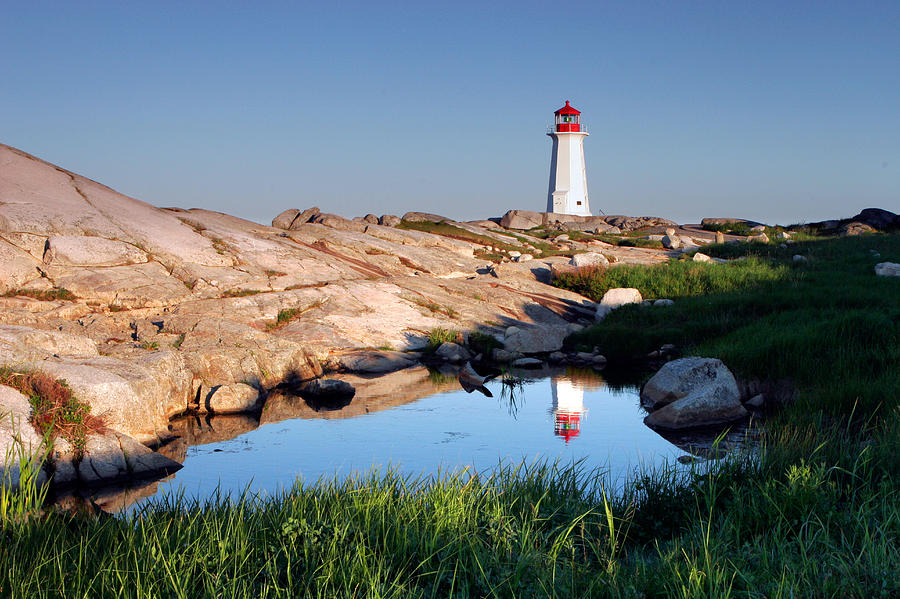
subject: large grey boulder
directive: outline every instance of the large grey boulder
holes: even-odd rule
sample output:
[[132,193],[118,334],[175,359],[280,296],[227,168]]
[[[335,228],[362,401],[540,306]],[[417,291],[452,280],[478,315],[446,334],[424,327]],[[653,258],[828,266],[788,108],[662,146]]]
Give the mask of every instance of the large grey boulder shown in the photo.
[[272,227],[288,230],[296,217],[300,213],[300,209],[292,208],[284,211],[275,217],[272,221]]
[[674,229],[670,228],[666,230],[666,234],[661,238],[661,242],[664,247],[668,249],[678,249],[682,247],[682,241],[681,237],[677,235]]
[[645,385],[641,392],[641,403],[648,409],[657,408],[644,419],[645,423],[652,428],[664,430],[678,430],[727,424],[741,419],[749,415],[740,403],[740,392],[733,375],[719,359],[692,357],[672,361],[663,366]]
[[900,277],[900,264],[888,262],[884,262],[876,265],[875,268],[875,274],[878,276]]
[[314,218],[320,214],[320,208],[314,206],[300,212],[294,219],[290,226],[290,230],[295,230],[302,225],[311,222]]
[[310,222],[319,224],[342,231],[365,232],[368,223],[347,219],[338,215],[327,213],[321,213],[313,217]]
[[896,227],[900,227],[900,215],[894,213],[887,210],[876,208],[868,208],[863,210],[858,214],[850,219],[851,221],[863,223],[882,231],[889,230]]
[[533,327],[510,327],[507,331],[504,341],[504,349],[508,352],[517,352],[523,354],[529,354],[559,351],[568,332],[564,326],[553,327],[555,326]]
[[543,225],[544,220],[544,214],[537,212],[522,210],[508,210],[501,219],[500,224],[503,228],[512,229],[526,230]]
[[857,236],[868,233],[872,233],[876,231],[875,228],[865,223],[857,222],[850,222],[840,226],[839,232],[841,236]]
[[205,401],[205,408],[211,412],[219,414],[230,414],[255,411],[261,407],[263,399],[259,391],[251,385],[239,382],[215,387],[208,394]]
[[597,307],[595,317],[595,322],[601,321],[613,310],[629,304],[640,304],[643,300],[639,290],[632,288],[615,288],[609,290],[605,293]]
[[444,342],[435,350],[435,356],[449,362],[456,363],[467,361],[472,358],[470,354],[464,347],[452,342]]
[[390,227],[395,227],[402,222],[401,218],[395,215],[386,214],[379,217],[379,224],[383,226]]
[[594,252],[587,252],[573,255],[569,263],[571,265],[576,267],[599,266],[608,265],[609,263],[608,259],[602,254]]

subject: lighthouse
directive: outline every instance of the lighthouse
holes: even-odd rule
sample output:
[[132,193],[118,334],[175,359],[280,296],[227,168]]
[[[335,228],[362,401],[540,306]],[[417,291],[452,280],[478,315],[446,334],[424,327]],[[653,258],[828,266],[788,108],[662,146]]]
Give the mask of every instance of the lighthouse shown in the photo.
[[552,148],[547,206],[547,212],[554,213],[587,216],[591,215],[589,204],[583,145],[584,138],[588,135],[581,123],[581,112],[570,105],[568,99],[564,106],[555,112],[555,122],[546,134],[552,138]]
[[554,418],[554,434],[565,440],[566,444],[573,438],[580,434],[582,419],[586,412],[583,404],[584,394],[583,388],[569,380],[553,378],[551,382],[552,396],[552,407],[550,412]]

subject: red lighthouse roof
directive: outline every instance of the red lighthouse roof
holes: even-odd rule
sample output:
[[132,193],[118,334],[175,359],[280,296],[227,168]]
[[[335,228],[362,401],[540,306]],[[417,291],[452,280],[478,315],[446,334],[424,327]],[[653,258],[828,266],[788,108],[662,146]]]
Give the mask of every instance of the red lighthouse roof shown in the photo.
[[554,114],[559,115],[579,115],[582,113],[570,105],[569,101],[567,99],[565,106],[557,110]]

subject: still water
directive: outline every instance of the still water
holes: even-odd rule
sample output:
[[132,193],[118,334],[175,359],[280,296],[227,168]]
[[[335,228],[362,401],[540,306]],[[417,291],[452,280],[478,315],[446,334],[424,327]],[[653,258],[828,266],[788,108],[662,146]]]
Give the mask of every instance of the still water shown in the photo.
[[[608,469],[613,478],[621,480],[637,466],[673,462],[685,452],[644,425],[637,386],[610,387],[598,373],[579,371],[543,372],[544,377],[527,379],[514,388],[497,379],[486,384],[494,397],[463,391],[454,377],[436,377],[421,367],[373,379],[348,377],[358,390],[350,404],[336,409],[312,405],[297,396],[270,396],[258,423],[219,417],[207,420],[199,418],[185,421],[184,469],[157,484],[156,495],[182,493],[189,497],[206,497],[217,489],[236,494],[246,489],[267,494],[289,486],[298,478],[306,482],[369,471],[373,468],[395,468],[406,475],[426,475],[468,467],[483,471],[502,462],[549,460],[566,464],[581,460],[585,467]],[[240,433],[241,426],[254,428]]]

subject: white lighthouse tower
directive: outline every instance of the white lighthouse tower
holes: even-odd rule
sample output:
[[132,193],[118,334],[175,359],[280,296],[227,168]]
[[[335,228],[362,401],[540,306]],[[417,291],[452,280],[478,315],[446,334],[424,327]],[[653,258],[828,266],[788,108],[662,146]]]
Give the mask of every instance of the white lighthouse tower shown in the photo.
[[555,112],[555,125],[546,133],[553,139],[547,206],[547,212],[553,213],[591,216],[589,204],[583,145],[584,139],[588,134],[581,125],[580,112],[566,101],[566,105]]

